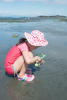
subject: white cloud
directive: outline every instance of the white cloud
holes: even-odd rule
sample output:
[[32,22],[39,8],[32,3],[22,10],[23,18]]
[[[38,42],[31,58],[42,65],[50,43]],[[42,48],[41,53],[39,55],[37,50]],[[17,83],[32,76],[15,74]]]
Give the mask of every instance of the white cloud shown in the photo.
[[9,13],[9,11],[0,10],[0,16],[3,15],[8,15]]
[[63,4],[61,5],[66,4],[67,4],[67,0],[0,0],[6,2],[12,2],[17,1],[21,2],[19,1],[31,2],[43,2],[50,3],[59,4]]
[[67,0],[53,0],[53,3],[58,4],[67,4]]
[[12,2],[16,0],[14,0],[2,0],[5,2]]
[[26,1],[30,1],[34,2],[38,1],[43,2],[47,2],[49,0],[23,0]]
[[[44,2],[57,4],[67,4],[67,0],[24,0],[25,1],[34,2],[38,2],[36,1],[40,2]],[[21,0],[21,1],[22,1],[22,0]]]

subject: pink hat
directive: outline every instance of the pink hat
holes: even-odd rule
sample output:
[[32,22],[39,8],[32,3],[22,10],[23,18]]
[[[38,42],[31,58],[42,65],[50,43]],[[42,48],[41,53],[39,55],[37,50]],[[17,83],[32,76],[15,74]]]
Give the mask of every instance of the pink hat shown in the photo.
[[30,33],[32,34],[30,34],[26,32],[25,31],[25,36],[28,41],[31,45],[38,46],[46,46],[48,43],[46,39],[45,41],[44,34],[43,33],[37,30],[35,30]]

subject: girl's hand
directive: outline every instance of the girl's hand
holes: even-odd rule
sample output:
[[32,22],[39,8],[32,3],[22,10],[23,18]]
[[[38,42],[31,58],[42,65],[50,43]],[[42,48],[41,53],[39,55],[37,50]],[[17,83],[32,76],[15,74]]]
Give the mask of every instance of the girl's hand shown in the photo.
[[41,58],[38,56],[36,56],[36,62],[39,62],[37,63],[41,62]]
[[43,64],[46,62],[42,59],[41,62]]

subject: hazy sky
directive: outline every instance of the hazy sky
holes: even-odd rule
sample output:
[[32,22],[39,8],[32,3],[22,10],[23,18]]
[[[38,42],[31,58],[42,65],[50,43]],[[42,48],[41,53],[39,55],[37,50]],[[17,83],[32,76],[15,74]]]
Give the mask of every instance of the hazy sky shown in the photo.
[[31,16],[46,15],[66,15],[67,17],[67,0],[0,0],[0,16]]

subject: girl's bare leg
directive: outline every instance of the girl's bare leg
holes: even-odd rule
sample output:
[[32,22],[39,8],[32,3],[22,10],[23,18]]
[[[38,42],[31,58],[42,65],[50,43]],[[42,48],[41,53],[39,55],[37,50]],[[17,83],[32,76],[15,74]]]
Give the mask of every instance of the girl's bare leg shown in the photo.
[[23,64],[20,71],[18,75],[18,77],[22,77],[20,78],[24,77],[26,70],[28,65],[24,63]]
[[22,78],[24,76],[28,65],[26,64],[25,63],[23,57],[24,56],[20,56],[15,62],[13,65],[15,69],[16,73],[18,73],[19,71],[18,77]]

